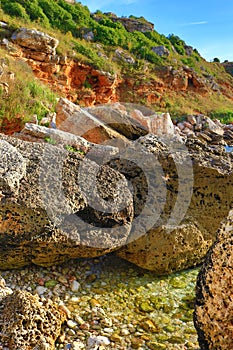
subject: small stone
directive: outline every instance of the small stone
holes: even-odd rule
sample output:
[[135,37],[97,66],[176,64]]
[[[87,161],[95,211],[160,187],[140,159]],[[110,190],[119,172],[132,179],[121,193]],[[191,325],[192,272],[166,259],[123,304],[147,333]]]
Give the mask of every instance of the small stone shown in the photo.
[[141,339],[139,338],[135,338],[135,337],[131,339],[131,345],[133,349],[137,349],[141,347],[144,343],[145,342]]
[[173,335],[172,337],[168,339],[168,342],[174,344],[183,344],[185,340],[180,336],[176,335]]
[[72,292],[78,292],[78,291],[80,287],[80,283],[78,281],[74,280],[71,282],[71,283],[70,287]]
[[88,338],[87,343],[88,349],[92,350],[91,349],[101,345],[110,345],[110,342],[109,338],[108,338],[104,336],[92,336]]
[[126,336],[130,334],[129,330],[127,329],[122,329],[121,331],[121,335]]
[[71,317],[71,313],[69,309],[63,304],[60,304],[59,306],[59,310],[65,313],[68,319],[69,318]]
[[73,303],[77,303],[75,304],[79,303],[80,299],[79,297],[73,296],[70,298],[70,302]]
[[166,350],[167,348],[168,347],[164,344],[155,342],[151,342],[147,344],[149,348],[149,349],[154,350]]
[[72,345],[73,345],[73,350],[78,350],[85,349],[85,344],[84,344],[80,341],[74,341]]
[[94,298],[93,297],[90,301],[90,303],[92,307],[99,306],[101,305],[98,300],[97,300]]
[[65,285],[67,285],[67,279],[65,277],[61,276],[59,276],[58,279],[59,282]]
[[92,282],[96,280],[97,276],[95,274],[91,274],[87,276],[86,279],[87,282]]
[[58,339],[58,342],[63,343],[64,343],[66,336],[64,333],[60,335]]
[[79,328],[82,330],[89,330],[90,329],[90,325],[87,323],[84,323],[80,324]]
[[47,292],[48,289],[45,287],[41,286],[37,286],[36,288],[36,292],[40,295],[42,295]]
[[75,329],[77,326],[77,322],[73,320],[68,320],[67,322],[67,326],[71,329]]
[[55,280],[48,280],[50,281],[46,281],[44,285],[45,285],[46,288],[50,288],[54,287],[59,283]]
[[160,331],[160,327],[154,323],[155,322],[150,319],[144,319],[140,324],[140,325],[144,330],[149,331],[154,333],[158,333]]
[[70,336],[75,336],[76,334],[75,330],[73,329],[68,329],[67,334]]
[[110,339],[111,341],[120,343],[122,341],[122,337],[118,334],[115,333],[111,335]]
[[141,311],[146,312],[152,312],[154,310],[152,306],[147,302],[142,302],[140,305],[140,307]]
[[76,314],[75,317],[75,321],[80,325],[84,324],[85,322],[82,318],[81,316],[80,318],[80,316]]

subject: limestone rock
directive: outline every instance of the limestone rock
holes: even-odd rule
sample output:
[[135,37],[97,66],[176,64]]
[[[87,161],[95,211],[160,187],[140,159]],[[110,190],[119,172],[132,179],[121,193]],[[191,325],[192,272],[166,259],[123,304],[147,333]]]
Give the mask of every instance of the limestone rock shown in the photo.
[[[119,256],[141,267],[154,271],[159,274],[165,274],[193,266],[200,263],[216,238],[216,233],[222,222],[228,215],[232,201],[233,191],[233,155],[219,152],[195,139],[187,139],[185,144],[163,141],[152,134],[142,137],[137,141],[146,149],[140,149],[139,156],[144,162],[140,170],[131,161],[116,161],[110,164],[123,173],[132,184],[134,191],[134,206],[135,216],[128,243],[116,252]],[[154,155],[154,160],[149,158],[147,151]],[[163,181],[159,180],[162,175]]]
[[0,344],[7,347],[11,350],[15,349],[26,350],[40,349],[47,350],[55,350],[55,345],[54,344],[61,331],[61,324],[65,321],[66,317],[64,313],[60,311],[58,306],[49,299],[42,299],[25,291],[14,291],[13,293],[5,297],[2,301],[0,319],[0,332],[1,336],[0,340]]
[[106,124],[129,139],[134,140],[148,133],[152,133],[158,135],[174,135],[174,126],[171,119],[169,113],[156,114],[141,106],[136,104],[126,103],[111,103],[113,104],[93,107],[89,107],[87,110],[93,115]]
[[157,55],[162,56],[168,56],[170,52],[169,51],[165,46],[156,46],[152,48],[152,51],[156,53]]
[[[131,32],[135,31],[139,31],[144,33],[149,31],[153,31],[154,29],[154,24],[150,22],[149,22],[143,18],[129,17],[131,18],[123,17],[118,17],[113,13],[109,12],[107,13],[103,13],[106,15],[114,22],[119,22],[125,27],[127,31]],[[94,14],[93,17],[94,20],[99,21],[102,19],[102,16],[97,14]]]
[[58,129],[65,131],[70,132],[75,135],[80,136],[85,139],[91,142],[98,144],[114,139],[122,140],[122,142],[127,142],[126,138],[115,130],[108,124],[98,119],[87,110],[71,102],[64,98],[60,98],[60,99],[56,107],[57,115],[56,120]]
[[202,350],[213,350],[217,349],[222,350],[227,350],[232,349],[233,345],[232,328],[233,307],[232,298],[233,289],[232,280],[233,254],[233,211],[231,211],[227,219],[224,223],[218,234],[218,237],[216,242],[211,249],[201,269],[197,280],[196,291],[196,301],[194,317],[194,323],[198,333],[199,344]]
[[58,40],[44,33],[34,29],[20,28],[19,29],[15,31],[12,35],[11,39],[12,41],[20,46],[27,48],[36,52],[40,52],[54,55],[55,53],[56,47],[58,46],[59,42]]
[[135,60],[127,51],[120,48],[117,48],[115,51],[115,56],[116,58],[121,60],[122,61],[132,65],[135,64]]
[[[116,249],[125,243],[130,232],[133,215],[132,196],[126,180],[121,174],[106,165],[100,166],[95,162],[96,154],[95,149],[89,150],[89,157],[75,151],[68,151],[61,147],[42,143],[31,143],[1,135],[1,140],[6,144],[10,151],[7,161],[8,166],[1,175],[0,238],[0,268],[5,269],[18,267],[33,263],[40,265],[50,265],[61,262],[73,257],[87,257],[98,256]],[[22,159],[22,170],[17,173],[18,168],[13,169]],[[106,154],[100,153],[101,157],[110,156],[106,150]]]
[[193,47],[191,46],[186,45],[184,46],[185,50],[187,56],[191,56],[193,53]]

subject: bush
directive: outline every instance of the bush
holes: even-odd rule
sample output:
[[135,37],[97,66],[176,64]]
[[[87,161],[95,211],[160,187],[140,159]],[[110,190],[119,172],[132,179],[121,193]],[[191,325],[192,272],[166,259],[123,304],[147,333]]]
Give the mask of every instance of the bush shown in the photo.
[[233,111],[228,111],[224,110],[222,111],[214,111],[210,113],[210,117],[213,119],[219,119],[222,123],[227,124],[233,123]]
[[173,34],[169,34],[168,38],[176,50],[180,55],[184,55],[186,54],[184,46],[187,44],[181,39],[177,36]]
[[4,12],[11,16],[15,17],[19,17],[25,19],[29,19],[29,16],[28,16],[26,11],[24,7],[19,3],[15,2],[4,2],[2,3],[2,7],[4,11]]

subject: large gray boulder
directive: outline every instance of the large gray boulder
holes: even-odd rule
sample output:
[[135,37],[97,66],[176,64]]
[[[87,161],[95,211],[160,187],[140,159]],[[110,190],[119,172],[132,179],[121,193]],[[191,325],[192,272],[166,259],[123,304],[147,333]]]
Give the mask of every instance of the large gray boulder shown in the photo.
[[116,131],[131,140],[134,140],[149,133],[161,136],[163,135],[172,136],[176,133],[169,113],[156,113],[148,108],[141,106],[137,104],[129,103],[113,103],[110,105],[103,105],[92,107],[88,107],[87,111],[94,116],[99,120],[109,126]]
[[232,301],[233,287],[232,281],[233,255],[233,209],[219,231],[217,240],[211,249],[202,267],[198,276],[196,288],[196,301],[194,317],[194,323],[198,333],[199,346],[203,350],[228,350],[233,348],[232,324],[233,314],[233,305]]
[[116,249],[127,241],[131,228],[133,213],[132,197],[126,180],[123,175],[106,165],[100,166],[96,163],[95,151],[91,152],[93,160],[71,147],[71,151],[49,144],[36,142],[32,143],[9,137],[0,134],[0,153],[2,162],[0,168],[0,197],[1,201],[0,210],[1,223],[0,230],[0,269],[14,268],[26,265],[32,262],[39,265],[51,265],[74,257],[91,257],[98,256]]
[[[143,160],[139,168],[135,163],[127,160],[127,153],[123,160],[112,161],[111,166],[122,172],[133,185],[134,189],[134,206],[135,216],[128,243],[116,252],[119,256],[143,268],[154,271],[159,274],[166,274],[196,265],[202,262],[205,255],[216,238],[216,234],[222,222],[227,216],[231,206],[233,195],[233,157],[231,153],[226,153],[222,147],[209,147],[197,139],[187,139],[184,144],[171,139],[162,139],[152,135],[148,135],[138,140],[138,157]],[[148,154],[155,156],[150,159]]]

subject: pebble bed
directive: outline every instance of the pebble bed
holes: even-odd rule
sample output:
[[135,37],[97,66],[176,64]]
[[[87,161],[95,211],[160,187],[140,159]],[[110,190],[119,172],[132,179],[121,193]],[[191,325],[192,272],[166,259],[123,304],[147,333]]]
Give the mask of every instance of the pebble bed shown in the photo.
[[56,343],[56,350],[72,350],[119,349],[123,350],[130,349],[175,350],[198,349],[197,335],[193,323],[194,292],[198,269],[192,269],[168,276],[159,277],[150,272],[141,269],[111,254],[103,257],[92,259],[83,259],[73,260],[61,265],[47,268],[32,266],[17,270],[1,271],[1,275],[6,281],[7,286],[13,289],[23,289],[33,293],[37,293],[41,296],[48,297],[60,304],[68,315],[68,320],[63,326],[62,332]]

